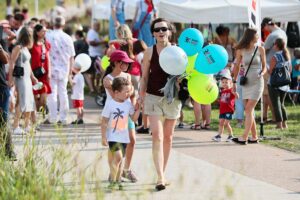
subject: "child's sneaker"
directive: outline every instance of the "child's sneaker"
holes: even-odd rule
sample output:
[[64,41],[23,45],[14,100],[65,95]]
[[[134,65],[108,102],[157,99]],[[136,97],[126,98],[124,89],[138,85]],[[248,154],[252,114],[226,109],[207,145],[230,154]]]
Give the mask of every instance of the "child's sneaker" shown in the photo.
[[184,128],[184,124],[183,123],[179,123],[178,126],[178,128]]
[[123,190],[124,187],[123,186],[121,183],[121,182],[116,183],[118,184],[118,188],[119,190]]
[[226,142],[232,142],[233,136],[231,135],[229,135],[226,140]]
[[117,187],[118,186],[116,182],[110,182],[110,183],[107,188],[111,190],[115,190]]
[[122,177],[127,179],[131,181],[133,183],[137,182],[137,178],[133,172],[131,171],[133,170],[123,170]]
[[221,142],[221,135],[217,134],[219,135],[214,136],[212,139],[212,140],[217,142]]

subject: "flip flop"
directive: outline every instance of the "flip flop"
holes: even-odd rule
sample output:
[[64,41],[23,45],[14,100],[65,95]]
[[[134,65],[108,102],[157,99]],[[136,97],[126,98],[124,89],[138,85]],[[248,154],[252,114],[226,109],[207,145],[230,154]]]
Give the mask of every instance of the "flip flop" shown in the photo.
[[203,126],[201,126],[201,129],[210,130],[210,124],[206,124]]
[[196,125],[198,124],[193,124],[190,128],[190,129],[195,130],[201,130],[201,125],[200,124]]

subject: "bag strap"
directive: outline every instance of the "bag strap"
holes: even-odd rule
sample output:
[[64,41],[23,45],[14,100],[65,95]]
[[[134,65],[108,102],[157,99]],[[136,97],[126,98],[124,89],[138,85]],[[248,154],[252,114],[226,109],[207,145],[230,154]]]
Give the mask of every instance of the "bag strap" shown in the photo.
[[254,56],[255,56],[258,49],[258,45],[255,49],[255,50],[253,54],[250,62],[248,66],[247,70],[245,74],[245,78],[247,76],[248,72],[254,58]]
[[46,47],[44,42],[42,45],[42,49],[41,62],[42,68],[44,64],[46,59]]
[[[146,19],[150,13],[151,12],[146,12],[148,13],[144,16],[140,25],[140,30],[142,28],[146,20]],[[141,8],[142,6],[142,0],[141,2]],[[154,8],[153,7],[153,9],[154,9]]]

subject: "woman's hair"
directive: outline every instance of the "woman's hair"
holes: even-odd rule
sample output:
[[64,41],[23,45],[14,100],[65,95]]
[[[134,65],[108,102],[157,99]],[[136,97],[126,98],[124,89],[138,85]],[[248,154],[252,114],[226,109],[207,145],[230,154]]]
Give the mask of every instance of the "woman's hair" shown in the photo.
[[80,38],[84,38],[84,32],[81,30],[76,30],[75,35],[76,35]]
[[257,30],[254,28],[247,28],[238,44],[236,45],[235,49],[246,49],[250,47],[250,44],[251,42],[254,38],[257,33]]
[[135,57],[133,51],[133,42],[132,40],[128,40],[126,44],[122,45],[121,44],[120,50],[125,51],[127,54],[129,58],[134,59]]
[[131,40],[133,38],[132,33],[128,25],[127,24],[123,24],[119,26],[116,30],[116,36],[118,37],[120,34],[121,38],[122,39],[123,39],[127,41],[127,40]]
[[295,48],[294,51],[294,56],[296,59],[300,59],[300,48]]
[[38,32],[42,30],[44,28],[43,25],[39,24],[35,25],[33,32],[33,39],[34,43],[37,43],[38,41]]
[[284,55],[285,60],[288,60],[286,61],[290,60],[290,55],[285,43],[283,39],[281,38],[277,38],[279,39],[276,39],[274,44],[278,47],[278,49],[282,51],[283,53],[283,57]]
[[217,34],[218,35],[222,35],[224,32],[224,26],[222,25],[218,25],[220,26],[216,27],[216,30],[215,30]]
[[173,31],[173,27],[171,23],[166,19],[162,18],[158,18],[152,21],[150,29],[152,34],[153,34],[155,25],[157,23],[163,22],[167,23],[168,29],[171,31]]
[[17,41],[17,45],[18,44],[22,46],[27,46],[31,44],[33,39],[31,30],[28,27],[24,26],[20,31]]
[[148,48],[146,44],[143,40],[137,40],[137,41],[133,43],[133,54],[136,55],[140,53],[141,52],[143,52]]
[[129,80],[123,77],[118,77],[114,78],[114,79],[112,83],[112,89],[113,91],[117,91],[121,92],[122,90],[125,86],[129,86],[130,84]]

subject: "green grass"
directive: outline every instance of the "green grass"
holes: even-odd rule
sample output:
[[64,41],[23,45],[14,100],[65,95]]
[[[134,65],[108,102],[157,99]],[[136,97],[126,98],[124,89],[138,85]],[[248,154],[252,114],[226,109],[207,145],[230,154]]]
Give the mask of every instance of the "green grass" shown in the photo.
[[[42,15],[45,11],[49,10],[55,6],[56,2],[56,0],[39,0],[39,15]],[[22,0],[21,3],[21,8],[22,10],[23,5],[27,5],[29,9],[29,16],[32,17],[34,16],[35,8],[35,0]],[[0,6],[0,10],[2,10],[2,16],[0,16],[0,18],[6,17],[5,16],[6,6],[6,2],[5,0],[1,0]],[[77,5],[77,3],[78,1],[82,2],[82,0],[66,0],[65,1],[66,6],[71,5]],[[16,4],[16,0],[12,0],[12,6],[14,7]]]
[[[297,106],[287,105],[286,107],[288,116],[288,120],[287,122],[288,126],[288,130],[281,130],[275,129],[276,124],[264,124],[264,136],[271,136],[280,137],[282,140],[267,140],[261,141],[261,143],[269,145],[288,150],[293,152],[300,153],[300,125],[299,121],[300,117],[300,107],[298,104]],[[217,132],[218,128],[218,121],[219,111],[217,107],[213,106],[212,110],[211,121],[211,129]],[[194,123],[194,117],[193,110],[185,107],[184,112],[184,121],[187,123]],[[236,128],[237,123],[236,120],[232,120],[231,124],[235,136],[239,136],[242,135],[244,128]],[[260,118],[260,109],[258,104],[255,114],[257,119]],[[258,135],[260,133],[260,125],[258,121],[257,126]],[[225,134],[227,133],[225,129]],[[270,117],[270,112],[269,115]]]

